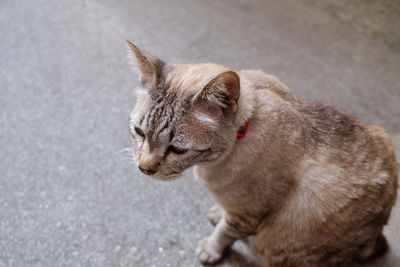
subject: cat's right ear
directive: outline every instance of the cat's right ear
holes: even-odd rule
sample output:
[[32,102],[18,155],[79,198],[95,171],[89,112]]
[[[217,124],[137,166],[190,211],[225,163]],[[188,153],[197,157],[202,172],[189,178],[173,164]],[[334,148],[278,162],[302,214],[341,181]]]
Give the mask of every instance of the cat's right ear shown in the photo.
[[128,51],[128,56],[134,66],[134,68],[138,70],[140,77],[140,81],[143,87],[149,89],[153,88],[154,86],[158,84],[161,74],[163,68],[165,64],[163,61],[147,53],[128,41],[127,42],[129,48]]

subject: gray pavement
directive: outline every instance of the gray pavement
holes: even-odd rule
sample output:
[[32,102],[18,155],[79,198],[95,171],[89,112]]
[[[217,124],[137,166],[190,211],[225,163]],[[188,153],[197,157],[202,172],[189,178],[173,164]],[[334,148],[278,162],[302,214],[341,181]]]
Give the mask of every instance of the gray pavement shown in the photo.
[[[95,1],[51,1],[5,0],[0,2],[0,224],[0,266],[199,266],[193,254],[198,240],[212,231],[205,215],[213,201],[195,181],[190,170],[179,181],[164,183],[144,177],[134,168],[123,149],[129,146],[127,120],[133,101],[132,89],[138,85],[136,75],[130,71],[126,58],[125,38],[130,40],[144,49],[168,61],[179,63],[211,61],[239,68],[257,68],[277,76],[297,95],[310,99],[325,99],[343,108],[365,122],[384,126],[394,138],[400,156],[400,3],[394,0],[376,1],[346,0],[252,1],[141,1],[137,0]],[[400,206],[398,202],[385,232],[392,248],[386,257],[370,266],[400,266]],[[257,266],[244,242],[237,242],[220,266]]]

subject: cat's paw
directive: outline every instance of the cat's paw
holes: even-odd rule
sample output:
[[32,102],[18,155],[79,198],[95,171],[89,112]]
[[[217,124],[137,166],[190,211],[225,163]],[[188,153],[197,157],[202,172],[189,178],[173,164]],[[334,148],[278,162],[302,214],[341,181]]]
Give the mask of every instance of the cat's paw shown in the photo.
[[223,252],[223,248],[220,247],[211,236],[202,239],[198,244],[196,251],[196,256],[201,263],[206,264],[213,264],[217,262],[222,258]]
[[211,223],[211,224],[215,226],[221,219],[223,215],[223,211],[221,207],[217,204],[216,204],[209,209],[208,214],[208,218]]

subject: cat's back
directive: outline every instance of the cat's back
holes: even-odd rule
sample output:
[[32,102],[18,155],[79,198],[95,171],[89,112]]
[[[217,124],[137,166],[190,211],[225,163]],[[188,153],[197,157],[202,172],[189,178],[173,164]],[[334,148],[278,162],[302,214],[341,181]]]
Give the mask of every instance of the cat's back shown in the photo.
[[[368,206],[370,200],[376,198],[376,205],[385,205],[392,206],[395,198],[397,185],[398,165],[396,161],[393,143],[382,127],[365,124],[333,105],[320,101],[308,101],[302,100],[293,95],[286,86],[273,76],[267,75],[260,71],[247,71],[246,75],[254,81],[254,87],[257,98],[257,110],[255,114],[255,125],[257,133],[263,136],[264,147],[269,148],[259,158],[266,157],[268,163],[277,162],[277,169],[285,170],[297,185],[292,198],[294,202],[289,205],[290,215],[284,216],[292,221],[299,221],[295,217],[308,214],[308,218],[302,217],[307,225],[317,218],[329,218],[334,213],[340,210],[346,209],[350,210],[354,199],[365,200],[362,204]],[[307,208],[300,205],[303,201],[312,203],[315,208],[311,213]],[[326,199],[323,204],[319,199]],[[270,169],[275,167],[267,165]]]
[[[358,172],[368,172],[371,177],[383,173],[387,173],[387,179],[396,179],[398,170],[398,163],[396,162],[394,144],[384,129],[378,126],[365,124],[348,114],[344,111],[330,104],[319,101],[302,101],[297,103],[297,109],[303,114],[304,118],[305,128],[309,149],[314,155],[326,157],[333,163],[352,173],[357,176]],[[362,176],[369,176],[365,174]]]
[[[290,137],[290,143],[297,142],[297,149],[304,148],[303,152],[308,152],[311,154],[323,150],[326,155],[332,152],[332,157],[338,156],[338,161],[343,161],[353,162],[359,155],[364,163],[370,160],[379,158],[383,160],[383,164],[392,167],[391,173],[397,173],[398,165],[395,158],[395,153],[394,144],[384,129],[378,126],[365,124],[354,117],[348,114],[343,110],[325,101],[309,101],[301,99],[292,94],[286,85],[273,76],[257,70],[243,71],[246,76],[251,79],[254,85],[255,94],[258,100],[256,116],[265,122],[270,126],[276,127],[272,132],[270,128],[258,129],[263,135],[268,135],[268,132],[283,133],[291,130],[292,134],[287,133],[282,136],[283,139]],[[293,140],[293,136],[298,136],[298,141]]]
[[[265,220],[255,242],[256,247],[268,247],[270,252],[284,248],[290,257],[304,257],[304,255],[295,256],[295,251],[305,251],[317,243],[325,250],[342,243],[344,251],[353,241],[377,237],[386,223],[396,198],[398,167],[395,156],[393,143],[382,127],[365,124],[336,107],[322,101],[305,101],[295,97],[277,78],[258,72],[253,72],[248,75],[254,79],[255,91],[258,98],[258,110],[256,116],[265,122],[256,130],[264,134],[268,149],[265,153],[269,161],[276,155],[283,155],[276,160],[278,169],[289,175],[276,177],[276,179],[289,178],[294,185],[280,210],[272,217]],[[281,240],[291,240],[286,243]]]

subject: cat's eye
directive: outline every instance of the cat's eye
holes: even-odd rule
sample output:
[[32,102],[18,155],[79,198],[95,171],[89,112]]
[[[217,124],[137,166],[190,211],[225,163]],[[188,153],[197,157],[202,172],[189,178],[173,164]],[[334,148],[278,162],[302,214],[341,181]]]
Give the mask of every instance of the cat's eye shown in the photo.
[[169,150],[177,154],[182,154],[188,151],[186,150],[188,149],[181,148],[171,145],[169,148]]
[[141,129],[137,127],[134,128],[136,133],[141,136],[144,137],[145,137],[145,134],[142,129]]

